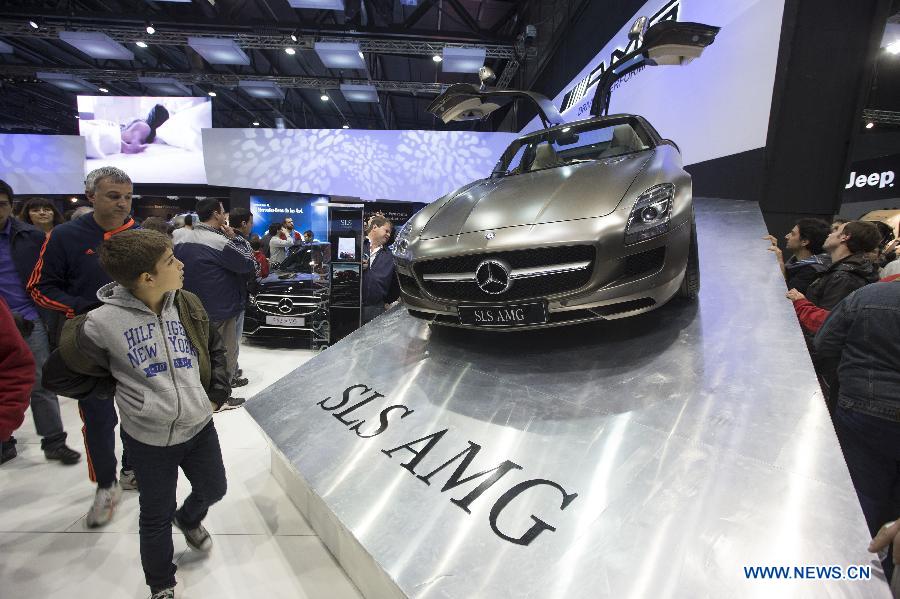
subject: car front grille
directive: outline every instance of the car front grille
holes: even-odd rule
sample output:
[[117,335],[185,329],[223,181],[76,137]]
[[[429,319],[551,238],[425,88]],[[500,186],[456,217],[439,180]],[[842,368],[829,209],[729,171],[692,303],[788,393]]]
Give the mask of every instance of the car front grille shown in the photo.
[[[540,248],[454,257],[427,261],[416,264],[414,268],[424,290],[434,297],[451,301],[464,302],[494,303],[552,296],[576,290],[587,284],[590,279],[595,258],[594,246],[566,246],[564,247]],[[509,266],[511,270],[545,268],[548,272],[513,280],[508,290],[498,294],[490,294],[482,290],[474,280],[445,281],[429,280],[426,276],[471,274],[473,278],[477,267],[487,259],[497,260]],[[586,264],[583,268],[553,272],[555,266]]]
[[256,306],[262,313],[280,316],[305,316],[314,312],[322,300],[314,296],[281,295],[277,294],[260,294],[256,296]]

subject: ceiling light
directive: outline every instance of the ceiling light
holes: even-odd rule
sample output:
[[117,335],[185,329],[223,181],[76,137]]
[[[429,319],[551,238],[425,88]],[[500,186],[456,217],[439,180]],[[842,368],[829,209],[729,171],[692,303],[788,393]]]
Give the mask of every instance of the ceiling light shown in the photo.
[[443,61],[442,71],[446,72],[475,73],[484,65],[486,53],[485,48],[459,47],[444,47],[442,55]]
[[191,90],[187,87],[173,78],[163,77],[148,77],[138,76],[138,82],[147,86],[156,94],[164,96],[192,96]]
[[864,126],[868,129],[872,129],[875,125],[874,122],[869,122]]
[[0,41],[0,54],[12,54],[14,50],[12,46],[6,43],[7,42]]
[[361,55],[359,44],[354,42],[315,42],[314,49],[324,65],[328,68],[333,69],[366,69],[366,64]]
[[92,58],[99,59],[134,60],[134,54],[124,46],[120,44],[104,33],[98,32],[74,31],[59,31],[59,39],[82,52]]
[[148,23],[145,29],[147,33],[147,34],[151,35],[155,34],[156,31],[152,23]]
[[39,26],[37,22],[33,20],[31,20],[27,23],[34,29],[39,29]]
[[237,43],[233,39],[225,38],[188,37],[188,45],[204,58],[209,64],[250,65],[250,59]]
[[443,60],[441,56],[439,55],[434,55],[433,54],[432,59],[435,63],[439,63]]
[[565,133],[571,130],[571,127],[565,127],[560,131],[564,133]]
[[255,121],[251,123],[253,124],[251,125],[256,126],[260,126],[260,122],[256,121]]
[[108,93],[109,91],[108,89],[103,87],[99,87],[98,90],[103,93]]
[[329,100],[329,96],[328,95],[323,93],[320,97],[321,101],[326,102]]
[[361,50],[360,52],[359,50],[358,55],[359,57],[364,60],[364,55]]
[[248,95],[255,98],[277,100],[282,100],[286,97],[284,91],[272,81],[242,80],[238,82],[238,87]]
[[69,202],[76,203],[78,202],[78,198],[76,197],[71,197]]
[[216,97],[217,95],[215,91],[209,91],[208,94],[208,96],[212,97]]
[[142,41],[136,41],[135,43],[138,47],[143,48],[147,48],[148,46],[148,44]]
[[344,124],[342,127],[342,129],[348,129],[350,128],[349,124]]
[[896,55],[900,53],[900,40],[895,40],[886,46],[885,49],[888,53]]
[[297,8],[320,9],[341,11],[345,10],[344,4],[344,0],[288,0],[288,4],[293,8]]
[[286,47],[285,49],[285,53],[289,55],[295,55],[296,51],[294,48],[290,47]]
[[67,91],[85,93],[96,93],[97,87],[85,80],[66,73],[44,72],[37,72],[36,77],[41,80],[47,82]]
[[371,85],[340,84],[340,90],[345,99],[349,102],[364,102],[375,103],[379,102],[377,91],[375,87]]
[[290,34],[290,39],[294,42],[296,43],[298,41],[298,37],[295,32]]
[[79,115],[75,115],[75,119],[80,119],[80,116]]

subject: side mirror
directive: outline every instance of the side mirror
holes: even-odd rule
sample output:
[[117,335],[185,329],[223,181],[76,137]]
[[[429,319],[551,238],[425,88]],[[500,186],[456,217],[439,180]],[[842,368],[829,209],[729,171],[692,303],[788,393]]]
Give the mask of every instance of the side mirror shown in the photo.
[[628,39],[632,41],[637,40],[639,44],[640,44],[647,29],[649,20],[646,16],[642,16],[635,20],[628,34]]
[[488,84],[496,79],[496,75],[492,69],[486,66],[482,66],[478,71],[479,79],[481,83],[480,91],[485,91]]

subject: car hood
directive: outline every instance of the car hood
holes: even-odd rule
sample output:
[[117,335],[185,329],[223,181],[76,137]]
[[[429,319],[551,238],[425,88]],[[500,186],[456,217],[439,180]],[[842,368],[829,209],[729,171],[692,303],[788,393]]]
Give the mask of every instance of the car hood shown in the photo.
[[260,280],[258,288],[260,292],[270,293],[275,292],[282,292],[287,293],[293,291],[295,292],[300,290],[312,288],[313,282],[321,278],[317,274],[277,271]]
[[522,225],[537,224],[603,216],[613,212],[631,185],[637,175],[652,156],[652,152],[642,152],[637,154],[546,169],[525,174],[484,180],[460,191],[436,210],[421,232],[421,239],[427,239]]

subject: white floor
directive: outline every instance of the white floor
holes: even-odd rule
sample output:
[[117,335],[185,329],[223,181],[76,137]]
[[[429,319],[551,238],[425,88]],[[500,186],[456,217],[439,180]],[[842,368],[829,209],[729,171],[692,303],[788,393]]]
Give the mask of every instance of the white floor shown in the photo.
[[[127,491],[113,521],[102,529],[87,530],[83,517],[92,500],[95,487],[88,480],[85,458],[76,466],[64,466],[44,460],[29,411],[22,427],[16,433],[19,456],[0,467],[0,598],[138,598],[150,596],[140,567],[138,532],[138,495]],[[212,507],[205,523],[215,542],[210,555],[199,555],[188,549],[180,532],[174,535],[179,597],[187,599],[213,598],[294,599],[359,599],[359,593],[269,473],[269,449],[255,422],[242,408],[215,415],[228,479],[228,493],[222,501]],[[252,396],[314,355],[312,351],[265,347],[244,343],[241,352],[241,366],[250,384],[234,393],[253,401]],[[60,398],[69,445],[80,452],[84,452],[76,401]],[[190,486],[182,476],[178,490],[179,502],[187,495]]]

